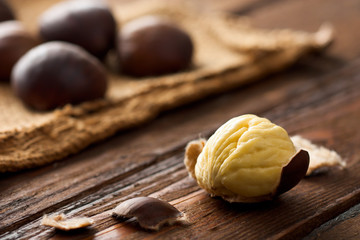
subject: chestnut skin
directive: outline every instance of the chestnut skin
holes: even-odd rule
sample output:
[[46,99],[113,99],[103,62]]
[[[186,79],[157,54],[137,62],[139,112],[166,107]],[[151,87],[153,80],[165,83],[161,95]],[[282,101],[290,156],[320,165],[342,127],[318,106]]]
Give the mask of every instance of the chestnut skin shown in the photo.
[[0,23],[0,80],[5,81],[9,81],[12,69],[15,64],[19,59],[23,55],[32,48],[36,46],[38,42],[35,38],[28,33],[20,22],[13,20],[15,21],[6,21]]
[[72,43],[81,46],[93,55],[100,59],[104,58],[108,51],[115,46],[114,45],[116,36],[116,22],[110,10],[106,4],[100,1],[88,0],[70,0],[68,1],[60,2],[43,13],[39,21],[39,33],[44,41],[63,41]]
[[310,157],[308,152],[304,150],[301,149],[293,156],[291,160],[287,165],[283,167],[281,175],[280,182],[276,190],[275,195],[279,195],[283,193],[288,191],[297,185],[300,181],[300,180],[304,178],[308,169],[310,161]]
[[11,8],[7,2],[6,0],[0,0],[0,22],[4,21],[13,20],[15,19],[15,15]]
[[119,204],[113,211],[112,215],[113,217],[123,219],[135,217],[138,222],[142,228],[149,230],[158,231],[162,226],[167,224],[171,225],[178,222],[180,223],[185,222],[183,213],[167,202],[155,198],[149,197],[134,197],[136,198],[129,199]]
[[34,109],[39,110],[50,110],[64,105],[69,103],[76,104],[85,101],[104,97],[107,87],[107,78],[106,71],[98,60],[83,49],[73,44],[62,42],[48,42],[40,45],[32,49],[19,60],[12,70],[11,83],[14,92],[25,104]]
[[119,35],[117,52],[119,59],[119,64],[123,73],[137,77],[154,76],[177,72],[183,70],[189,66],[192,60],[194,46],[191,38],[188,33],[181,29],[172,22],[157,16],[145,16],[127,23],[122,29]]

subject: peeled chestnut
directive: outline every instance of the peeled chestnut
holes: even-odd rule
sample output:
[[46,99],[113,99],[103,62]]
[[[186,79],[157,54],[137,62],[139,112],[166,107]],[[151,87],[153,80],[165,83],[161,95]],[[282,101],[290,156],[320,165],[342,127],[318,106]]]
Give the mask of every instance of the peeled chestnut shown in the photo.
[[307,151],[299,149],[295,146],[289,137],[285,129],[271,122],[265,118],[261,118],[252,114],[246,114],[231,119],[220,127],[207,141],[202,140],[190,142],[187,147],[184,162],[187,169],[190,174],[197,182],[199,186],[207,191],[213,196],[220,196],[225,200],[231,202],[259,202],[273,199],[279,195],[295,187],[306,174],[309,164],[309,155]]
[[12,10],[8,4],[6,0],[0,0],[0,22],[10,20],[14,20],[15,18],[15,16]]
[[49,110],[70,103],[74,104],[103,97],[107,88],[107,76],[103,67],[99,61],[80,47],[69,43],[61,42],[49,42],[38,46],[32,49],[20,59],[14,67],[11,78],[11,85],[16,95],[27,105],[38,110]]
[[10,80],[11,71],[13,67],[20,57],[26,53],[29,50],[37,45],[37,40],[26,31],[21,23],[17,21],[8,21],[0,23],[0,80]]
[[43,13],[40,19],[40,36],[46,41],[64,41],[79,45],[98,58],[103,58],[110,49],[114,47],[116,31],[116,22],[111,12],[106,4],[100,1],[88,0],[71,0],[58,3]]
[[124,25],[119,36],[118,45],[118,49],[119,63],[123,73],[137,77],[152,76],[166,74],[176,72],[187,68],[191,63],[193,52],[193,44],[190,35],[170,21],[156,16],[146,16],[132,21]]

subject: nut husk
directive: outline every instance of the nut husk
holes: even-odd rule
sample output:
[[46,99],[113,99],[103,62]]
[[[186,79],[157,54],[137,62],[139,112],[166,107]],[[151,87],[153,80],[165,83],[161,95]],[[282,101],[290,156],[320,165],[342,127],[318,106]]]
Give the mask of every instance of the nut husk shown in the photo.
[[172,225],[176,223],[182,223],[186,222],[184,214],[178,210],[170,204],[164,201],[155,198],[149,197],[137,197],[125,201],[118,205],[113,211],[112,215],[117,218],[123,218],[125,219],[134,217],[138,222],[141,227],[148,230],[153,230],[158,231],[162,226],[166,225]]
[[303,149],[309,152],[310,158],[311,160],[306,174],[307,176],[314,175],[328,171],[330,168],[337,167],[343,169],[347,166],[346,162],[338,153],[323,146],[319,146],[314,144],[309,140],[297,135],[290,137],[297,149]]
[[41,225],[46,226],[53,227],[60,230],[65,231],[69,231],[87,227],[93,224],[94,221],[91,218],[83,217],[68,218],[63,214],[59,214],[61,215],[55,215],[51,216],[45,215],[44,216],[41,222]]

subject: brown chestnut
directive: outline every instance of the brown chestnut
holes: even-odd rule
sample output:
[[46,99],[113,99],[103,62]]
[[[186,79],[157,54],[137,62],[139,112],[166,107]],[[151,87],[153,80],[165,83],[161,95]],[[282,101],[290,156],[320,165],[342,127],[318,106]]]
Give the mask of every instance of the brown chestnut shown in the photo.
[[26,53],[29,50],[37,45],[37,40],[26,31],[21,23],[17,21],[8,21],[0,23],[0,80],[10,80],[11,71],[13,67],[20,57]]
[[100,1],[88,0],[71,0],[58,3],[43,13],[39,21],[40,27],[40,36],[46,41],[64,41],[79,45],[98,58],[103,58],[110,49],[114,47],[116,31],[116,22],[110,10],[106,4]]
[[107,75],[101,63],[94,57],[80,47],[73,44],[62,42],[49,42],[35,47],[22,57],[13,68],[11,79],[11,85],[16,95],[27,105],[38,110],[49,110],[70,103],[76,104],[85,101],[103,97],[107,88]]
[[0,22],[4,21],[13,20],[15,19],[15,16],[12,10],[6,0],[0,0]]
[[161,75],[176,72],[187,68],[191,63],[193,52],[193,44],[191,38],[188,33],[181,29],[172,22],[156,16],[146,16],[132,21],[124,25],[119,36],[118,45],[118,52],[120,68],[126,74],[138,77]]

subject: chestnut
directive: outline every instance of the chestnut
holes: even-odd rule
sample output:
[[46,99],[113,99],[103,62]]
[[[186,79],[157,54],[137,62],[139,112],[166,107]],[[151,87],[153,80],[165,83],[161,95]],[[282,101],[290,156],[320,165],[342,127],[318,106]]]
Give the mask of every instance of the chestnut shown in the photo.
[[4,21],[13,20],[15,19],[15,16],[11,8],[7,2],[6,0],[0,0],[0,22]]
[[0,22],[0,80],[10,80],[11,71],[13,67],[20,57],[26,53],[29,50],[37,45],[38,41],[25,30],[23,26],[19,21],[12,21]]
[[190,65],[192,58],[194,48],[191,38],[188,33],[181,29],[169,20],[156,16],[145,16],[127,23],[122,29],[119,35],[117,52],[119,59],[119,64],[123,73],[138,77],[153,76],[177,72],[186,68]]
[[32,49],[19,60],[12,70],[11,83],[14,92],[25,104],[37,110],[49,110],[69,103],[73,104],[104,97],[107,87],[107,76],[105,70],[97,58],[92,56],[82,48],[73,44],[62,42],[48,42],[40,45]]
[[71,0],[58,3],[43,13],[39,21],[40,35],[44,41],[66,41],[81,46],[93,55],[99,58],[104,58],[109,50],[114,47],[116,32],[116,22],[110,10],[106,4],[99,1],[83,0]]
[[231,202],[259,202],[273,199],[296,186],[305,175],[309,165],[309,154],[306,150],[298,149],[292,142],[285,129],[271,122],[267,118],[262,118],[252,114],[245,114],[231,119],[225,123],[206,141],[202,139],[190,142],[186,149],[184,163],[189,173],[197,182],[199,186],[209,192],[211,196],[220,196],[225,200]]

